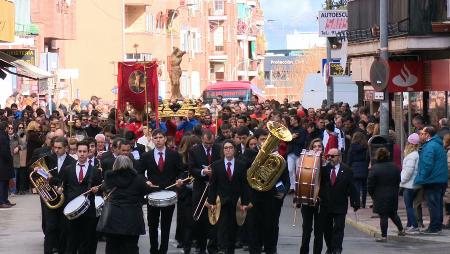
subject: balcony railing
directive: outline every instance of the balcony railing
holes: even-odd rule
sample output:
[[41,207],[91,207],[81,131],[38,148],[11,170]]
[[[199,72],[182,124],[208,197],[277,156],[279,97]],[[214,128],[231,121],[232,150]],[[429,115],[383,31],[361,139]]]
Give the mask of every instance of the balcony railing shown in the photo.
[[[444,10],[448,0],[439,0],[423,2],[422,0],[396,0],[394,1],[389,1],[388,28],[388,33],[389,37],[397,37],[411,35],[427,35],[433,33],[433,23],[448,21]],[[347,38],[349,42],[359,42],[373,40],[379,38],[379,0],[356,0],[348,2],[348,14],[349,18],[348,23],[349,24],[348,31],[337,34],[337,39]]]
[[209,8],[209,16],[225,16],[226,14],[226,10],[225,8],[221,9]]

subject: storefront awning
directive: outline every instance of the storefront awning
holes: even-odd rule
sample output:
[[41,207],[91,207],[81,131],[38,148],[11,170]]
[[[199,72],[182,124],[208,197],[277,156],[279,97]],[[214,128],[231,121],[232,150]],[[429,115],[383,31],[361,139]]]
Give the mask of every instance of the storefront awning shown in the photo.
[[[0,70],[3,70],[7,72],[18,76],[25,77],[32,79],[37,80],[47,79],[53,77],[54,75],[33,65],[28,63],[24,61],[13,57],[5,53],[0,51]],[[16,68],[18,72],[13,72],[7,68],[12,68],[10,67]]]

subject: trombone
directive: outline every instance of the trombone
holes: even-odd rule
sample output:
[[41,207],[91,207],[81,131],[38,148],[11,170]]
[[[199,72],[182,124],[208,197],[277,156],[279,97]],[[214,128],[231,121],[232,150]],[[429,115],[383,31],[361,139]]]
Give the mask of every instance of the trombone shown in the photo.
[[196,207],[195,212],[194,210],[193,217],[194,221],[198,221],[199,220],[207,202],[207,196],[206,194],[209,188],[210,183],[208,182],[203,192],[199,202]]

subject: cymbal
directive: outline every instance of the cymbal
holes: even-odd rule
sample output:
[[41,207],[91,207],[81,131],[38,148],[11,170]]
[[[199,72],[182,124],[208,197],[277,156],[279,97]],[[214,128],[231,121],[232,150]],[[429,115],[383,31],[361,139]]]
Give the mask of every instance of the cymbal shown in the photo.
[[239,198],[237,202],[236,209],[236,219],[238,226],[242,226],[245,222],[246,217],[247,215],[247,211],[243,211],[240,209],[241,203],[241,198]]
[[218,221],[220,216],[221,206],[221,201],[219,196],[217,196],[216,201],[216,208],[214,212],[211,211],[211,209],[208,209],[208,218],[211,225],[215,225]]

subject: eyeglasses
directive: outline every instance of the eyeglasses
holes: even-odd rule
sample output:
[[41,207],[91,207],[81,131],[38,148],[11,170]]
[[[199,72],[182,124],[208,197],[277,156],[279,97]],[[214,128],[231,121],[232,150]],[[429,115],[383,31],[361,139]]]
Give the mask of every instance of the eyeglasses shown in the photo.
[[328,157],[333,158],[341,156],[339,155],[333,155],[329,154]]
[[18,129],[24,129],[24,127],[23,126],[19,126]]
[[9,130],[13,130],[15,128],[11,127],[8,127]]

